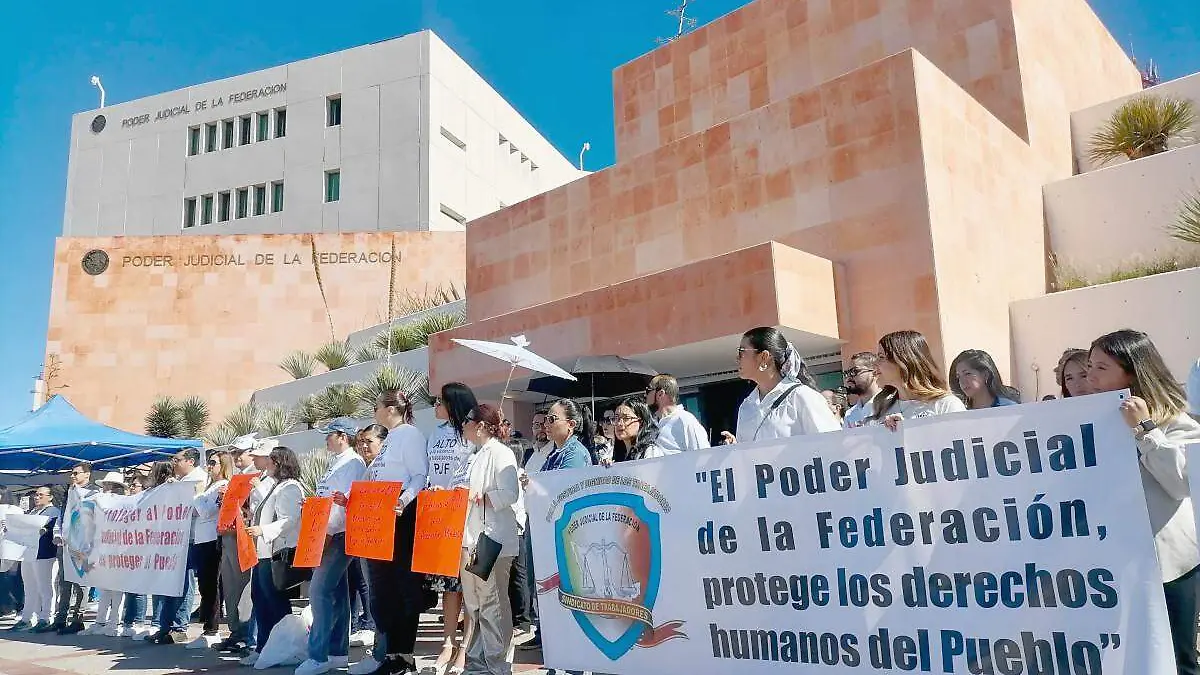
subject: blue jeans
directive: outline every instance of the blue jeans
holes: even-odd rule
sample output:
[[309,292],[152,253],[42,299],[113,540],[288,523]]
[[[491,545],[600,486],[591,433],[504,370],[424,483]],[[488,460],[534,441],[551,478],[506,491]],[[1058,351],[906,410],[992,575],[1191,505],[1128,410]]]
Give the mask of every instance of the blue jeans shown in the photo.
[[345,555],[345,533],[340,533],[330,537],[325,547],[320,565],[314,570],[309,587],[310,603],[313,619],[308,641],[308,655],[311,660],[322,663],[328,661],[330,656],[347,656],[349,651],[350,606],[347,573],[351,559]]
[[145,620],[147,599],[145,595],[139,595],[124,593],[124,605],[122,617],[122,624],[127,627],[133,626],[136,623],[141,623]]
[[251,643],[259,653],[265,645],[271,631],[282,619],[291,613],[291,604],[285,594],[275,589],[272,578],[270,559],[260,559],[251,576],[251,593],[254,607],[248,629],[250,635],[258,636]]
[[163,598],[155,613],[155,619],[160,631],[175,630],[185,631],[190,621],[190,609],[194,595],[193,584],[199,562],[199,557],[196,553],[195,546],[191,545],[188,551],[183,593],[182,597],[166,596],[154,596]]

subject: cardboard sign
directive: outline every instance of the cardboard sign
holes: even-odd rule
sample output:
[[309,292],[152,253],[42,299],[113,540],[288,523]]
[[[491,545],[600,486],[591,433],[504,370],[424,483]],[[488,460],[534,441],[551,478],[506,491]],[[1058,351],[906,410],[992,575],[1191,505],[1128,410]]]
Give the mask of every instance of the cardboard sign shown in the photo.
[[346,555],[354,557],[391,561],[393,556],[396,517],[395,508],[403,486],[399,481],[357,481],[352,484],[347,510]]
[[235,522],[236,527],[237,549],[240,571],[245,572],[255,567],[258,561],[257,551],[253,537],[251,537],[243,520],[239,514]]
[[299,537],[293,567],[300,568],[314,568],[319,566],[321,561],[326,537],[326,531],[333,500],[329,497],[309,497],[303,502],[300,524]]
[[465,487],[452,490],[426,490],[419,493],[416,502],[417,520],[411,571],[451,577],[458,577],[464,529],[468,506],[468,491]]
[[249,482],[260,475],[256,474],[237,474],[231,478],[223,496],[218,518],[218,532],[227,532],[232,529],[242,508],[254,488]]

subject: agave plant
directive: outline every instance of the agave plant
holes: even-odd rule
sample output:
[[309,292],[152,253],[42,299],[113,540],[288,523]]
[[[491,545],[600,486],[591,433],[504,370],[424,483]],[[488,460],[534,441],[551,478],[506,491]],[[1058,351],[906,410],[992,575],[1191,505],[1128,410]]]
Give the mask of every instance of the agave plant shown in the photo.
[[358,384],[335,384],[328,387],[317,395],[315,399],[315,410],[318,420],[326,420],[341,417],[365,417],[371,414],[373,410],[373,403],[369,409],[363,402],[364,398],[359,392]]
[[215,447],[226,446],[232,443],[237,436],[231,429],[222,424],[212,428],[203,435],[203,439]]
[[324,448],[312,450],[299,456],[300,470],[300,476],[299,481],[304,488],[306,495],[311,495],[316,493],[318,482],[323,478],[329,467],[329,456]]
[[1193,244],[1200,244],[1200,192],[1185,198],[1179,209],[1175,222],[1168,226],[1168,233],[1176,239]]
[[398,390],[404,393],[412,403],[429,403],[431,399],[428,390],[428,378],[425,374],[405,368],[398,368],[389,364],[382,367],[354,389],[358,396],[360,403],[368,414],[373,410],[380,395],[386,391]]
[[248,402],[235,408],[227,414],[220,426],[227,428],[235,437],[259,431],[262,425],[262,409],[252,402]]
[[323,413],[321,408],[319,395],[314,394],[305,397],[299,401],[297,405],[291,412],[291,416],[294,422],[304,424],[307,428],[311,429],[326,418],[322,417]]
[[189,438],[200,438],[208,427],[210,419],[210,411],[207,403],[201,397],[192,395],[176,402],[178,406],[182,421],[184,435]]
[[425,316],[413,322],[411,327],[417,340],[423,345],[428,345],[429,336],[435,333],[452,329],[465,324],[465,314],[461,312],[440,312]]
[[301,379],[313,375],[317,360],[313,355],[301,350],[297,350],[288,355],[278,366],[295,379]]
[[354,350],[353,357],[354,362],[359,364],[372,362],[384,358],[388,355],[386,348],[381,348],[372,342],[362,345]]
[[403,325],[393,326],[389,329],[377,335],[371,346],[386,354],[393,354],[405,352],[418,348],[423,344],[417,334],[410,325]]
[[348,366],[352,364],[352,356],[348,345],[346,342],[334,340],[320,347],[314,355],[315,360],[319,362],[331,371]]
[[183,435],[184,421],[179,404],[169,397],[164,396],[155,400],[144,419],[145,431],[147,435],[159,438],[175,438]]
[[421,291],[415,292],[410,289],[394,297],[394,316],[405,316],[434,308],[446,304],[461,300],[462,296],[456,287],[452,284],[444,286],[440,284],[432,288],[427,287]]
[[268,407],[262,409],[260,416],[260,425],[258,430],[265,436],[278,436],[289,432],[294,423],[292,413],[285,407],[276,405]]
[[1132,160],[1164,152],[1172,139],[1184,137],[1197,121],[1193,101],[1152,95],[1141,95],[1128,101],[1115,111],[1107,122],[1091,137],[1089,158],[1097,165],[1102,165],[1120,156],[1125,156]]

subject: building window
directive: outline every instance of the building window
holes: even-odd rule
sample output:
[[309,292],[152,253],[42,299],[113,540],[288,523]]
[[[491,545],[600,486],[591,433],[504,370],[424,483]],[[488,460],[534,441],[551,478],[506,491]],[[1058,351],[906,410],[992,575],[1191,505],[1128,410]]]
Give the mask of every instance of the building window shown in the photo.
[[339,126],[341,122],[342,105],[341,96],[331,97],[327,99],[327,126]]
[[212,222],[213,214],[213,195],[204,195],[201,200],[201,225],[207,225]]
[[269,134],[270,118],[269,113],[257,113],[257,134],[256,141],[263,141],[269,139]]
[[236,218],[245,218],[248,214],[249,190],[248,188],[238,188],[236,195]]
[[326,172],[325,177],[325,202],[337,202],[340,198],[340,170]]
[[271,211],[275,213],[282,211],[284,207],[284,185],[282,181],[272,183]]
[[441,213],[445,215],[460,224],[465,224],[466,218],[451,208],[441,203],[440,208]]
[[216,150],[218,146],[218,125],[215,123],[210,123],[205,126],[206,139],[205,140],[205,152],[212,152]]
[[459,148],[465,150],[466,146],[465,142],[460,139],[444,127],[440,127],[440,131],[441,135]]
[[189,156],[193,156],[199,154],[200,144],[200,137],[201,131],[200,127],[191,127],[189,130],[188,153]]
[[224,222],[230,220],[231,192],[223,192],[218,194],[218,222]]
[[196,222],[196,214],[197,200],[194,198],[189,198],[184,200],[184,221],[183,228],[189,228],[195,226]]
[[286,133],[286,109],[277,109],[275,112],[275,130],[274,137],[277,138],[284,137]]
[[233,119],[223,121],[223,128],[222,149],[228,149],[233,147],[235,140],[235,124]]
[[254,186],[254,195],[253,214],[257,216],[265,214],[266,202],[266,190],[265,185]]
[[251,143],[251,137],[252,121],[250,115],[239,118],[240,124],[239,145],[245,145]]

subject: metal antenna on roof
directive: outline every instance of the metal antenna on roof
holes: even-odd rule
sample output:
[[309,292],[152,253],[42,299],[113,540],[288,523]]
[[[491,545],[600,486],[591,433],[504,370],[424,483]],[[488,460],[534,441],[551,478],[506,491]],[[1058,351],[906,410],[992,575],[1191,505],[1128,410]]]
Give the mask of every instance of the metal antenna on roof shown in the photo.
[[664,13],[677,19],[677,31],[675,35],[669,38],[657,38],[658,44],[667,44],[677,39],[696,26],[697,20],[686,15],[689,4],[696,0],[680,0],[679,6]]

